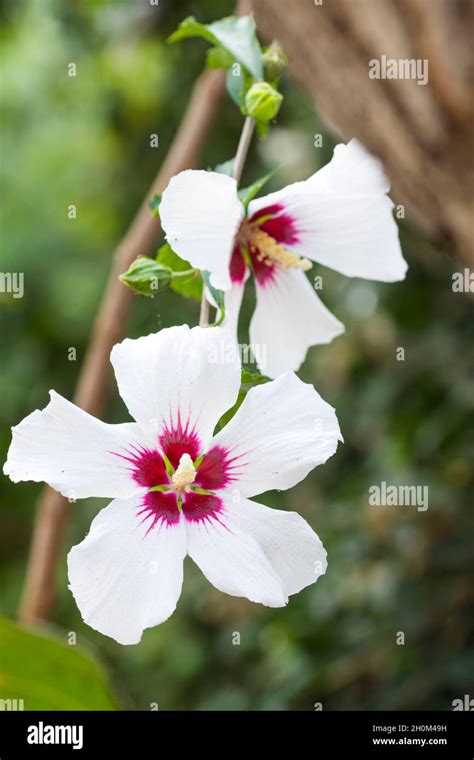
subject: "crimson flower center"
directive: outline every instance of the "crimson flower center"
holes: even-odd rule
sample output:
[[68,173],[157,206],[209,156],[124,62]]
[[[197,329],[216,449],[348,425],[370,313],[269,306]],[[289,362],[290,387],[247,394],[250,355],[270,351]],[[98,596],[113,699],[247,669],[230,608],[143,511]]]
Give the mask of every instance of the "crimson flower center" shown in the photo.
[[239,470],[238,457],[231,457],[226,449],[218,445],[214,446],[204,454],[200,454],[200,442],[195,432],[180,425],[166,429],[159,439],[159,448],[154,449],[133,445],[127,446],[127,454],[117,453],[120,458],[126,461],[130,476],[143,491],[138,513],[151,531],[156,525],[177,523],[183,515],[187,521],[204,521],[212,519],[219,519],[219,514],[223,509],[223,502],[219,492],[226,488],[237,476]]

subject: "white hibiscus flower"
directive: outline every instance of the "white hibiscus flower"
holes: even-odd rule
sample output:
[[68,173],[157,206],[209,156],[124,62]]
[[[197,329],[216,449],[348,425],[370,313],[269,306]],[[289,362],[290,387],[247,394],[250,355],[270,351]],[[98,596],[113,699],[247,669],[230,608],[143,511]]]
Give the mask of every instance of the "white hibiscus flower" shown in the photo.
[[347,145],[338,145],[330,162],[306,181],[294,183],[279,191],[251,201],[246,214],[238,198],[235,180],[225,175],[197,170],[183,171],[172,179],[164,193],[160,207],[161,222],[168,241],[175,251],[194,266],[211,272],[211,285],[226,292],[226,308],[229,328],[236,328],[245,282],[250,270],[255,278],[257,304],[250,326],[251,345],[265,347],[261,354],[267,357],[260,369],[272,377],[300,367],[310,346],[327,343],[344,331],[344,326],[327,310],[303,272],[311,266],[310,259],[349,276],[389,282],[404,279],[407,268],[400,249],[397,226],[392,215],[393,204],[387,194],[389,186],[378,160],[368,154],[355,139]]
[[326,553],[318,537],[298,514],[268,508],[248,499],[270,489],[289,489],[334,453],[341,436],[335,412],[314,390],[291,373],[251,390],[236,415],[214,436],[216,423],[235,402],[240,387],[240,363],[236,352],[227,351],[233,340],[224,329],[180,326],[134,340],[127,339],[114,347],[111,357],[121,395],[136,422],[114,425],[102,423],[52,391],[48,407],[33,412],[13,429],[13,439],[3,471],[15,482],[26,480],[44,481],[65,495],[77,498],[108,497],[114,500],[94,519],[89,534],[68,556],[69,583],[85,623],[123,644],[138,643],[144,629],[164,622],[175,609],[182,587],[184,557],[189,554],[216,589],[273,607],[284,606],[292,595],[315,581],[326,570]]

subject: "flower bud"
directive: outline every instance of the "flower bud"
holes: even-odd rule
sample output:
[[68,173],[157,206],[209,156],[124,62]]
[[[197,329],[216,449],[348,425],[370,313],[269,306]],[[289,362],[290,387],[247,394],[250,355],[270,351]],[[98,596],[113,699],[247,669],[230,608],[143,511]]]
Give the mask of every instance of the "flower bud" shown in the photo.
[[267,47],[262,54],[262,63],[264,67],[265,77],[268,81],[273,82],[278,80],[287,64],[288,60],[286,55],[283,49],[278,42],[273,42],[271,46]]
[[245,113],[250,116],[256,119],[256,121],[266,123],[272,120],[277,114],[282,103],[283,97],[280,93],[267,82],[262,81],[253,84],[247,92],[245,98]]
[[170,285],[173,276],[173,272],[170,267],[165,266],[146,256],[139,256],[131,265],[127,271],[119,277],[122,282],[133,290],[135,293],[151,297],[164,290]]

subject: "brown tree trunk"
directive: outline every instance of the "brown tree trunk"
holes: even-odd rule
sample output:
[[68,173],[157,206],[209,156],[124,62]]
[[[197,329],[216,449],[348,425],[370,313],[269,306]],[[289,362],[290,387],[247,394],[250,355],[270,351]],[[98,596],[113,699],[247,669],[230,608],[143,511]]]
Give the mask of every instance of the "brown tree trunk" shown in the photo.
[[[258,28],[268,40],[277,39],[283,46],[289,58],[289,68],[296,81],[313,99],[321,115],[345,141],[354,136],[381,159],[392,184],[392,195],[434,239],[451,241],[454,252],[468,263],[474,264],[473,238],[474,145],[472,128],[474,109],[472,86],[474,65],[471,42],[474,16],[474,9],[471,0],[290,0],[252,0]],[[370,61],[383,56],[389,59],[427,60],[428,83],[424,85],[411,78],[369,78]]]

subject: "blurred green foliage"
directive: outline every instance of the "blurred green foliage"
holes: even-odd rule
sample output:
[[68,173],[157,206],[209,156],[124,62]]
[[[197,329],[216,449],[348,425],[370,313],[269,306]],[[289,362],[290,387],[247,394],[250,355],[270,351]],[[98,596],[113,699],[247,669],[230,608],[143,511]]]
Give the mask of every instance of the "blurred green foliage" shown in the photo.
[[[77,632],[79,645],[93,649],[112,675],[123,708],[146,709],[158,702],[160,709],[310,709],[320,701],[325,709],[451,709],[451,701],[473,689],[473,426],[473,352],[472,303],[466,294],[452,293],[451,275],[463,267],[402,221],[401,240],[410,267],[406,282],[388,285],[349,279],[319,267],[310,273],[324,275],[323,301],[346,325],[346,333],[329,346],[312,349],[301,374],[336,408],[346,442],[332,459],[293,490],[260,497],[268,505],[299,511],[318,532],[329,553],[327,576],[292,599],[285,610],[271,610],[216,592],[187,559],[183,594],[172,620],[145,633],[141,645],[125,648],[85,627],[66,584],[65,555],[70,546],[82,540],[103,500],[76,503],[58,579],[59,597],[54,621],[65,643],[68,630]],[[0,447],[3,461],[10,440],[9,427],[34,409],[45,406],[49,387],[70,398],[110,264],[110,256],[166,153],[184,111],[191,87],[205,60],[205,44],[193,39],[169,47],[164,41],[186,15],[207,23],[233,12],[228,0],[142,2],[103,2],[62,3],[57,0],[7,0],[2,3],[2,217],[1,270],[25,273],[25,298],[0,293],[1,417]],[[247,186],[285,157],[283,165],[269,183],[270,190],[305,177],[329,160],[335,142],[291,80],[283,79],[284,103],[275,129],[252,149],[242,183]],[[1,477],[0,597],[3,613],[14,616],[22,586],[39,484],[14,485]],[[176,323],[197,323],[199,304],[170,290],[155,299],[136,298],[128,336],[136,336]],[[229,98],[208,141],[201,166],[214,166],[233,157],[243,119]],[[429,485],[429,508],[368,506],[368,488],[380,483]],[[125,408],[115,393],[109,421],[127,420]],[[250,288],[244,301],[243,338],[255,297]],[[150,148],[151,133],[159,134],[159,149]],[[77,219],[68,219],[68,205],[77,205]],[[314,147],[314,135],[323,134],[323,149]],[[77,348],[77,361],[68,361],[68,347]],[[396,645],[397,632],[405,632],[405,646]],[[405,361],[395,359],[398,346],[405,348]],[[232,632],[240,632],[241,644],[232,645]],[[68,64],[75,63],[77,76],[68,76]]]
[[0,689],[1,699],[8,700],[22,699],[26,710],[54,710],[58,709],[79,710],[117,710],[118,701],[113,697],[102,668],[86,653],[82,651],[74,644],[69,644],[38,632],[31,632],[5,619],[0,618]]

